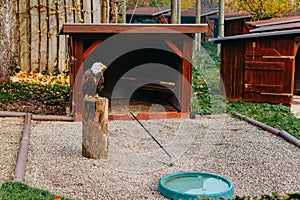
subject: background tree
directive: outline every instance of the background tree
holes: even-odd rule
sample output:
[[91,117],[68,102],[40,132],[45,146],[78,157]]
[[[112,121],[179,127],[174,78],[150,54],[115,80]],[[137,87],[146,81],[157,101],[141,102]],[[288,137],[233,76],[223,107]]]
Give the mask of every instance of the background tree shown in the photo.
[[[139,0],[138,3],[137,7],[170,7],[170,2],[172,1],[168,0]],[[134,8],[136,4],[136,0],[127,0],[127,9],[132,9]]]
[[12,59],[11,44],[11,31],[12,23],[11,25],[12,13],[12,1],[10,0],[0,0],[0,84],[2,84],[8,81],[9,80],[10,72],[10,67]]
[[196,0],[182,0],[181,3],[181,9],[184,10],[190,8],[195,8],[196,2]]
[[280,17],[283,14],[295,10],[299,5],[300,0],[289,1],[285,0],[229,0],[226,4],[227,9],[228,8],[235,8],[239,11],[245,11],[252,15],[254,20],[268,19],[276,17]]

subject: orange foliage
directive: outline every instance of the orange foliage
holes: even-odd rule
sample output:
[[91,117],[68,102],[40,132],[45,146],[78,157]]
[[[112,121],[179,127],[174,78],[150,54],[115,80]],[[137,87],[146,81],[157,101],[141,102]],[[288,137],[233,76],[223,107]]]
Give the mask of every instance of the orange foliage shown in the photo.
[[195,7],[196,3],[196,0],[182,0],[181,3],[181,9],[184,10],[190,8]]
[[51,74],[47,75],[43,75],[42,73],[29,72],[23,71],[24,72],[20,72],[9,78],[13,82],[23,82],[39,84],[46,85],[55,85],[69,86],[70,82],[70,77],[63,74],[55,75]]

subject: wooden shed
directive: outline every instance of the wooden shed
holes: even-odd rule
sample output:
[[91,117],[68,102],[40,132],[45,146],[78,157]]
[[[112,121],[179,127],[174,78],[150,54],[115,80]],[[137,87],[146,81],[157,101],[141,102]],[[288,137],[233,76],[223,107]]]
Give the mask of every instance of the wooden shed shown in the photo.
[[160,23],[164,24],[168,23],[169,19],[168,13],[172,10],[170,8],[166,8],[146,7],[142,7],[140,8],[133,9],[126,11],[126,23]]
[[290,106],[292,103],[294,95],[300,92],[300,53],[299,49],[300,33],[300,19],[298,17],[292,20],[289,18],[284,18],[273,20],[269,20],[257,22],[248,22],[247,25],[249,30],[248,34],[225,37],[211,40],[221,44],[221,74],[223,90],[223,94],[230,100],[244,100],[254,102],[264,102],[276,104],[282,104]]
[[[61,30],[61,34],[68,34],[70,37],[70,46],[69,50],[71,61],[71,86],[73,89],[72,99],[73,107],[73,112],[76,120],[81,120],[83,105],[83,98],[81,82],[84,71],[90,68],[93,63],[97,62],[101,62],[109,67],[104,74],[104,89],[103,93],[110,101],[111,106],[113,100],[125,100],[130,101],[133,97],[143,100],[143,98],[154,98],[159,101],[167,102],[176,111],[160,113],[137,113],[137,117],[141,119],[175,117],[189,117],[191,93],[191,84],[193,39],[194,33],[205,33],[208,29],[207,25],[203,24],[199,25],[143,24],[64,24]],[[118,113],[110,113],[110,119],[131,119],[128,114],[128,110]]]

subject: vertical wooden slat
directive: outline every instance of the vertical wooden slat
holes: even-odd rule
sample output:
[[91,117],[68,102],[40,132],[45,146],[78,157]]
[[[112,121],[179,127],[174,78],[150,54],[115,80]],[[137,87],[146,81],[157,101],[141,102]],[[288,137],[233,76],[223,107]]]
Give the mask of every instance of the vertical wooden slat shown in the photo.
[[82,9],[82,5],[81,0],[73,0],[75,1],[74,4],[75,8],[76,6],[75,15],[75,21],[76,23],[80,23],[83,22],[82,15],[82,11],[81,13]]
[[13,15],[12,22],[12,40],[13,40],[11,44],[12,44],[12,49],[13,57],[19,50],[19,45],[18,47],[19,41],[18,43],[19,39],[19,29],[18,31],[19,26],[17,25],[19,25],[17,16],[18,16],[17,14],[19,10],[18,3],[18,1],[13,1],[13,13],[12,17]]
[[93,12],[92,13],[92,17],[93,23],[101,23],[101,5],[100,0],[92,0],[92,8]]
[[29,31],[28,27],[29,27],[28,5],[28,1],[26,0],[19,0],[19,20],[20,26],[19,31],[20,29],[20,53],[19,51],[20,57],[20,61],[19,65],[20,65],[22,70],[25,71],[29,70],[30,68],[29,49],[29,39],[28,35]]
[[108,0],[102,0],[101,9],[101,14],[102,14],[101,18],[101,22],[104,23],[109,23],[109,9],[110,1]]
[[84,18],[84,23],[90,23],[92,22],[91,13],[92,8],[91,1],[92,0],[85,0],[87,1],[83,1]]
[[39,0],[40,4],[39,10],[40,14],[40,21],[39,19],[40,25],[40,61],[39,65],[40,69],[41,72],[45,70],[48,66],[47,67],[48,61],[47,62],[48,56],[47,57],[48,52],[48,38],[47,40],[48,32],[48,13],[47,4],[47,0]]
[[236,64],[232,72],[233,73],[232,76],[234,77],[233,81],[233,85],[232,85],[234,89],[233,97],[236,99],[242,99],[243,93],[243,85],[244,67],[244,56],[243,56],[245,52],[244,53],[245,46],[244,41],[234,42],[234,47],[231,48],[233,48],[239,53],[234,63]]
[[66,21],[67,23],[71,23],[74,22],[74,10],[75,8],[73,4],[73,0],[66,0],[65,12],[66,16]]
[[39,68],[39,19],[38,4],[38,0],[30,0],[30,11],[31,27],[30,25],[31,31],[30,29],[31,38],[30,43],[31,41],[30,50],[31,66],[31,70],[34,71],[38,70]]
[[[59,72],[63,72],[67,67],[66,58],[67,49],[66,46],[66,36],[62,35],[59,35],[59,44],[58,53],[58,66]],[[65,8],[64,0],[59,0],[58,3],[59,16],[58,14],[59,19],[58,22],[59,22],[58,27],[58,32],[60,30],[62,26],[65,21],[64,12],[64,6]]]
[[54,0],[48,0],[49,10],[49,16],[48,33],[49,47],[48,68],[49,72],[54,72],[56,68],[57,64],[57,21],[56,10],[57,12],[56,4],[52,1]]

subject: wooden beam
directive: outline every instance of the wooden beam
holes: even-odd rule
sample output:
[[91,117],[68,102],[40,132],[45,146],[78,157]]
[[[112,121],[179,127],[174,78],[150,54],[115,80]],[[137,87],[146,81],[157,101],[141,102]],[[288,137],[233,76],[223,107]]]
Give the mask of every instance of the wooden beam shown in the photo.
[[84,51],[83,56],[83,60],[85,60],[87,56],[97,48],[100,43],[101,45],[101,42],[103,41],[99,40],[95,42],[89,47],[89,48]]
[[105,33],[109,34],[124,33],[124,32],[129,33],[180,33],[186,34],[193,33],[208,33],[208,24],[182,24],[178,25],[170,24],[125,24],[127,25],[121,24],[80,24],[76,23],[74,24],[64,24],[61,30],[60,34],[81,34],[79,33],[88,34],[92,33],[95,34]]
[[182,53],[180,49],[178,49],[178,48],[172,41],[168,40],[165,41],[165,43],[178,55],[181,59],[182,57]]
[[[190,116],[190,114],[189,113],[175,112],[140,112],[142,113],[138,113],[136,117],[137,117],[138,120],[154,120],[161,119],[182,118],[189,118]],[[108,119],[110,120],[108,121],[119,120],[134,120],[129,114],[123,113],[110,113]]]
[[191,91],[192,77],[192,46],[193,44],[192,39],[187,39],[183,41],[183,54],[182,67],[181,93],[181,112],[190,112]]
[[74,77],[75,79],[73,89],[73,94],[72,96],[74,108],[75,118],[76,121],[81,121],[82,117],[83,105],[83,95],[82,86],[83,66],[83,40],[75,40],[74,43],[74,52],[72,53],[76,52],[76,60],[74,64],[74,68],[72,72],[73,74],[74,72]]

